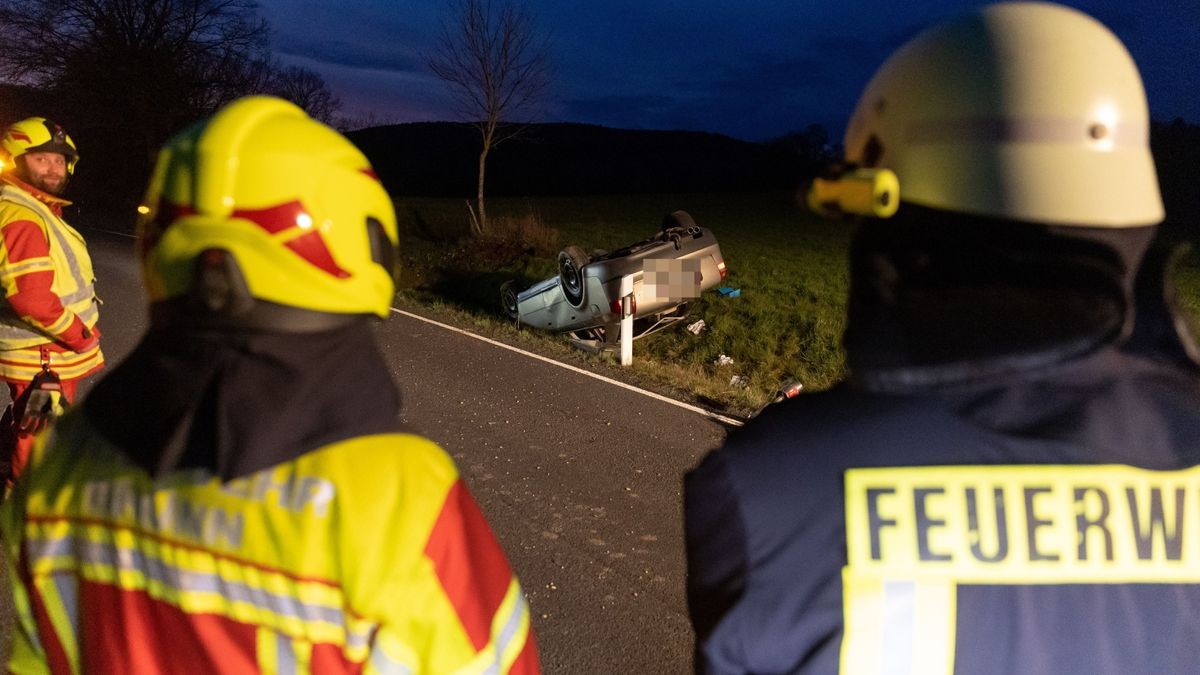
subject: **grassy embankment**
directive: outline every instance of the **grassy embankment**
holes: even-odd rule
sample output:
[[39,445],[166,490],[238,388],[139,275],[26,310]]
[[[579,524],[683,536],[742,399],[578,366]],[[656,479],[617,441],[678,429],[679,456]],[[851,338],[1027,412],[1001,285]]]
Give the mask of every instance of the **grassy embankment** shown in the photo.
[[[743,414],[762,406],[784,381],[799,380],[808,391],[827,388],[843,377],[844,359],[840,346],[848,281],[846,267],[850,228],[822,220],[795,205],[790,193],[728,195],[651,195],[490,200],[489,210],[501,239],[471,244],[464,241],[466,208],[463,200],[412,198],[398,200],[397,208],[405,244],[401,301],[436,305],[476,331],[562,358],[611,361],[611,357],[587,356],[568,346],[566,338],[527,328],[518,331],[499,313],[498,288],[505,279],[518,279],[518,289],[556,274],[556,255],[564,244],[578,244],[586,250],[615,248],[653,234],[665,213],[681,208],[716,234],[731,272],[724,285],[742,290],[739,298],[726,298],[711,290],[693,305],[688,323],[702,317],[708,328],[697,337],[679,326],[636,342],[629,376]],[[1200,317],[1200,255],[1192,253],[1178,278],[1183,305]],[[729,383],[734,374],[748,377],[748,387]],[[733,365],[713,365],[721,353],[733,358]]]

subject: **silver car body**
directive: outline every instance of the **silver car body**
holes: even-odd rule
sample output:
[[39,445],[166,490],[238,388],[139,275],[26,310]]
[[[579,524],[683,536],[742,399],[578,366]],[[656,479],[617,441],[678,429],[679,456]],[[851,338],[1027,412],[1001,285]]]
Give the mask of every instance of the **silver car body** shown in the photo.
[[[635,327],[634,336],[639,337],[661,327],[658,321],[678,312],[687,301],[718,285],[725,276],[724,260],[715,237],[708,229],[692,225],[685,228],[664,229],[654,237],[594,258],[581,267],[582,297],[580,303],[572,305],[562,287],[562,274],[546,279],[516,294],[516,320],[520,324],[557,332],[574,332],[598,329],[611,341],[620,320],[620,289],[622,276],[632,275],[634,320],[640,320],[641,330]],[[669,275],[667,287],[651,278],[657,272]]]

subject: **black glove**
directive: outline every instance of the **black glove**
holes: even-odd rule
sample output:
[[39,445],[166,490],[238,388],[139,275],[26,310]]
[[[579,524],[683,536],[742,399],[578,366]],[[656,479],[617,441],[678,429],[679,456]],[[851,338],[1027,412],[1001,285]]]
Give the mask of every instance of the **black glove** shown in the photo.
[[65,405],[61,381],[57,374],[49,370],[43,370],[34,377],[25,395],[26,399],[22,416],[18,423],[18,428],[21,434],[36,434],[44,430],[64,411]]

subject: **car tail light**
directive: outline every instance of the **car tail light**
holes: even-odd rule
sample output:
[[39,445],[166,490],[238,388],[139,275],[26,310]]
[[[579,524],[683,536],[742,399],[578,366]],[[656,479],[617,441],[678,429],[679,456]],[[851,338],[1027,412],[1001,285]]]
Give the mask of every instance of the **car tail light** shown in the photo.
[[[621,298],[617,298],[611,302],[610,307],[611,312],[619,317],[622,316]],[[630,295],[630,314],[632,315],[636,314],[636,295]]]
[[727,275],[727,270],[725,262],[721,261],[722,262],[718,262],[717,267],[721,280],[725,279]]

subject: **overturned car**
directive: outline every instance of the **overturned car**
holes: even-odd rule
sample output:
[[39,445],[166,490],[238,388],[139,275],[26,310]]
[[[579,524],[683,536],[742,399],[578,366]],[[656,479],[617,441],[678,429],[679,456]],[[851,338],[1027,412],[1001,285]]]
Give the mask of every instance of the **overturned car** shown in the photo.
[[518,292],[511,281],[501,286],[501,303],[507,315],[519,324],[556,332],[568,332],[578,340],[612,345],[618,341],[622,312],[621,279],[628,274],[632,279],[633,338],[637,339],[685,319],[687,302],[719,284],[726,276],[726,266],[715,236],[708,229],[697,226],[688,213],[677,211],[668,215],[654,236],[614,251],[588,256],[579,246],[568,246],[559,254],[557,275]]

